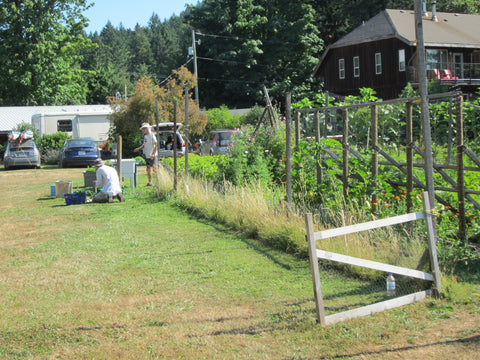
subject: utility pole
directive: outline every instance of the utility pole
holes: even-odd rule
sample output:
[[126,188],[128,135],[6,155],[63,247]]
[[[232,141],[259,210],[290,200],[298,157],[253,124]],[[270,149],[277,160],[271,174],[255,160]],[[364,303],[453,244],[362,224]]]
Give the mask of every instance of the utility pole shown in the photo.
[[194,75],[196,80],[195,91],[195,101],[197,106],[199,106],[198,84],[198,80],[197,63],[196,44],[195,34],[195,30],[192,30],[192,48],[193,52],[194,68]]
[[[421,0],[415,0],[414,4],[415,12],[415,26],[417,46],[417,70],[419,77],[419,87],[421,99],[421,108],[423,133],[425,149],[425,175],[428,199],[424,199],[424,208],[435,209],[435,189],[433,177],[433,158],[431,136],[431,128],[429,116],[429,111],[428,90],[426,74],[426,61],[423,30],[423,23],[422,4]],[[427,232],[429,240],[428,248],[430,257],[430,269],[433,273],[434,277],[435,289],[437,293],[441,290],[441,280],[438,266],[437,251],[437,243],[435,219],[433,217],[432,221],[427,223]]]
[[431,128],[429,116],[429,111],[428,90],[426,74],[426,61],[424,40],[423,31],[423,27],[422,4],[421,0],[415,0],[415,25],[417,48],[417,58],[418,62],[417,67],[417,71],[419,78],[419,87],[421,99],[421,110],[425,151],[425,173],[427,189],[431,208],[435,208],[435,199],[433,175],[433,159],[431,139]]

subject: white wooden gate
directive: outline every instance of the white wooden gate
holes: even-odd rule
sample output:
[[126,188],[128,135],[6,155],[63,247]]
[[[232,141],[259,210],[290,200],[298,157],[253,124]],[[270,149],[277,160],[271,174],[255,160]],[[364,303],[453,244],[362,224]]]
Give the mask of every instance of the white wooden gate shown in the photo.
[[[412,303],[420,300],[431,294],[432,290],[437,291],[441,290],[440,272],[439,272],[434,225],[428,199],[428,192],[423,192],[423,211],[363,223],[339,228],[315,232],[311,212],[305,215],[309,256],[312,276],[318,322],[322,325],[326,325],[349,319],[368,315]],[[433,282],[433,288],[384,301],[347,311],[325,316],[319,271],[318,259],[323,259],[358,266]],[[421,219],[425,219],[428,241],[431,273],[363,259],[317,249],[316,242],[328,238],[400,224]]]

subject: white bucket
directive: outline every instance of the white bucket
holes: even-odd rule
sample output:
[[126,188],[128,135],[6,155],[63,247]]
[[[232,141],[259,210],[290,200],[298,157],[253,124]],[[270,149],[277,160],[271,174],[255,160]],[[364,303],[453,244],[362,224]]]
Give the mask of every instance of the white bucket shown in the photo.
[[55,184],[55,193],[57,198],[63,198],[64,196],[64,194],[72,193],[72,189],[73,185],[72,181],[56,181]]

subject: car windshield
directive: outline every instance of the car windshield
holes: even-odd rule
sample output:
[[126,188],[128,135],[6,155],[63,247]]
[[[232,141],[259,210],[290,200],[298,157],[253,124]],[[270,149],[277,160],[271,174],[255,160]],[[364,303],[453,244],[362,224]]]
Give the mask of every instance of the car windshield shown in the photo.
[[26,141],[18,142],[20,141],[11,142],[10,145],[10,150],[16,151],[23,150],[30,150],[34,148],[35,144],[33,140],[24,140]]
[[67,146],[68,147],[93,147],[94,145],[92,140],[81,139],[79,140],[72,140],[68,141]]
[[220,146],[227,146],[231,144],[231,137],[233,133],[234,132],[222,132],[218,134],[218,142]]

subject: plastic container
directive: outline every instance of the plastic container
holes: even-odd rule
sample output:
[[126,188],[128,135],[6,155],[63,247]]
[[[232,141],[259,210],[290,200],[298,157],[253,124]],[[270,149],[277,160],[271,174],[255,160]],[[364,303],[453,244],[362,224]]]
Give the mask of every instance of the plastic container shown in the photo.
[[74,193],[64,194],[65,202],[66,200],[66,205],[83,204],[87,203],[86,202],[86,192],[82,192],[84,193]]
[[96,172],[89,171],[85,171],[83,172],[84,180],[84,186],[87,187],[94,187],[94,182],[96,179]]
[[50,195],[51,197],[55,197],[56,195],[56,187],[55,185],[51,185],[50,190]]
[[386,284],[387,296],[391,297],[394,296],[395,296],[396,290],[396,286],[395,279],[392,273],[389,273],[387,277]]
[[72,193],[72,181],[64,181],[60,180],[55,182],[56,197],[59,198],[63,198],[64,196],[64,194]]

